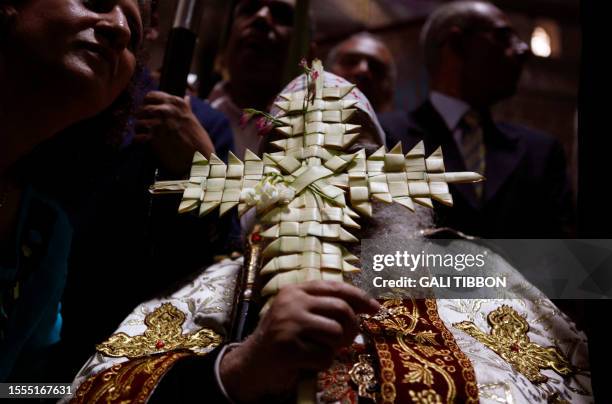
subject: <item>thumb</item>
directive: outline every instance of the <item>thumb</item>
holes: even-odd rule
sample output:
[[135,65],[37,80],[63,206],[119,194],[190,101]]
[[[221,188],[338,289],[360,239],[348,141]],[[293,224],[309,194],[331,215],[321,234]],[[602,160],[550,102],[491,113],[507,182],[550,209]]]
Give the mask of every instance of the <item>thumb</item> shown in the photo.
[[191,96],[189,95],[185,95],[184,98],[184,100],[187,105],[189,109],[189,111],[192,111],[191,102]]

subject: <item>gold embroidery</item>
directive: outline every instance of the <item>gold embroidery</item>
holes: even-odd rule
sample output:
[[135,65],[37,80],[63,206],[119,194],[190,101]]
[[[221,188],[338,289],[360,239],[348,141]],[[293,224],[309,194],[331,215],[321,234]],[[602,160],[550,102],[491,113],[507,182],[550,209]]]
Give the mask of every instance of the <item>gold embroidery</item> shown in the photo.
[[503,305],[486,316],[491,328],[491,333],[487,334],[476,327],[473,322],[465,321],[453,324],[453,326],[465,332],[495,352],[515,369],[534,383],[546,382],[549,378],[540,373],[540,369],[552,369],[560,375],[565,376],[573,373],[574,369],[568,360],[558,348],[553,346],[543,347],[531,342],[528,336],[529,326],[526,320],[511,307]]
[[154,354],[183,349],[191,350],[197,353],[197,349],[206,348],[213,348],[219,345],[222,340],[220,336],[212,330],[204,328],[196,332],[188,334],[183,334],[182,326],[186,317],[184,313],[170,303],[164,303],[144,318],[147,329],[142,335],[130,336],[122,332],[113,335],[106,341],[96,347],[99,352],[111,357],[121,357],[136,358]]
[[425,344],[438,345],[438,344],[435,339],[436,334],[431,331],[422,331],[424,332],[420,332],[415,335],[415,341],[420,344]]
[[447,364],[440,359],[432,360],[427,359],[417,354],[407,343],[404,335],[398,334],[397,339],[398,344],[393,344],[393,348],[400,352],[400,356],[403,366],[408,369],[408,373],[404,377],[401,383],[422,383],[430,388],[434,383],[434,376],[432,370],[442,377],[448,387],[447,398],[447,402],[451,403],[456,395],[456,387],[453,379],[446,368]]
[[370,355],[366,354],[360,354],[358,362],[354,364],[352,368],[349,372],[351,379],[358,387],[358,395],[361,397],[367,397],[373,400],[376,400],[376,395],[371,392],[376,386],[376,377],[374,368],[372,364]]
[[423,365],[407,361],[404,361],[403,364],[409,371],[404,377],[401,383],[422,383],[430,387],[434,384],[433,375],[427,363]]
[[381,395],[383,404],[391,404],[395,403],[396,394],[395,383],[395,376],[394,365],[388,345],[383,338],[377,336],[374,338],[377,351],[379,355],[379,362],[381,367],[380,371],[381,377]]
[[[461,366],[461,375],[464,385],[464,391],[466,395],[466,403],[473,404],[479,402],[478,395],[478,390],[476,382],[476,378],[472,364],[468,357],[464,354],[458,346],[451,332],[448,330],[438,314],[438,307],[435,299],[426,299],[425,304],[427,308],[427,314],[432,323],[439,331],[444,341],[444,345],[450,348],[453,357],[455,357]],[[456,370],[454,366],[446,366],[448,376]],[[450,353],[446,351],[439,351],[443,355],[449,355]],[[453,396],[452,400],[456,400]]]
[[427,389],[429,390],[424,390],[419,392],[415,392],[409,389],[409,394],[414,403],[419,404],[443,404],[442,399],[438,393],[431,389]]
[[399,312],[397,307],[391,314],[408,316],[413,322],[411,327],[406,327],[398,332],[397,337],[397,344],[392,345],[395,350],[399,351],[402,359],[402,365],[409,371],[404,376],[402,383],[421,383],[430,388],[434,383],[434,376],[432,370],[440,375],[446,383],[448,387],[448,402],[452,401],[456,394],[455,389],[455,384],[452,378],[446,371],[446,364],[442,363],[438,364],[419,355],[410,347],[407,341],[413,341],[418,344],[415,346],[428,345],[439,345],[435,340],[436,334],[430,331],[420,332],[413,336],[410,334],[414,331],[420,315],[416,302],[411,298],[413,310],[410,316],[407,310],[400,300],[392,301],[391,305],[401,305],[403,311]]
[[[374,336],[381,365],[381,389],[384,402],[404,402],[408,400],[421,403],[434,403],[438,402],[453,403],[460,397],[462,402],[471,403],[478,403],[478,392],[475,381],[475,376],[470,362],[457,346],[452,335],[444,325],[437,314],[437,306],[434,299],[426,299],[418,302],[413,299],[404,300],[398,299],[383,301],[381,310],[375,316],[365,317],[363,325],[367,332]],[[415,395],[412,399],[408,397],[409,390],[387,389],[393,395],[386,396],[385,387],[399,382],[408,386]],[[385,381],[385,364],[383,360],[388,358],[402,369],[388,368],[394,372],[392,382],[390,377]],[[455,377],[463,382],[460,385],[455,382]],[[429,392],[434,390],[439,392],[432,396]],[[462,386],[462,391],[457,391],[458,386]],[[418,390],[417,385],[421,385],[422,390]],[[389,342],[388,346],[381,342]],[[421,321],[425,317],[427,322]],[[419,310],[419,304],[423,311]]]
[[131,360],[114,366],[100,373],[89,378],[80,385],[71,400],[70,404],[101,403],[127,403],[142,404],[146,403],[159,381],[174,364],[178,360],[191,354],[184,352],[174,352]]
[[439,350],[438,348],[435,348],[431,346],[425,345],[420,345],[415,347],[416,349],[422,353],[427,357],[430,357],[434,355],[438,354]]

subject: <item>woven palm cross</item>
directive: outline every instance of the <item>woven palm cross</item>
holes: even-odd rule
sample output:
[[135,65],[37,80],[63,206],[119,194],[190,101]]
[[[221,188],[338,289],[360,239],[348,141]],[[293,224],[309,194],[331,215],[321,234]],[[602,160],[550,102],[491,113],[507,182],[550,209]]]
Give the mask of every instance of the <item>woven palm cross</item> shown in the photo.
[[442,152],[440,148],[426,158],[422,141],[404,155],[400,143],[387,152],[383,146],[368,157],[363,149],[351,154],[345,152],[360,135],[360,126],[347,123],[356,111],[357,100],[346,99],[355,86],[326,87],[321,61],[315,61],[304,78],[307,82],[304,90],[281,94],[281,100],[275,104],[282,112],[273,120],[281,139],[271,143],[280,151],[264,154],[262,159],[247,149],[243,162],[230,152],[227,165],[213,154],[209,160],[199,153],[194,156],[190,179],[184,182],[156,183],[153,191],[162,193],[184,189],[179,213],[198,210],[201,217],[218,208],[221,216],[237,205],[240,216],[255,206],[258,219],[265,229],[260,235],[270,241],[262,253],[264,262],[260,275],[270,278],[261,291],[262,296],[272,297],[283,285],[314,280],[344,280],[344,273],[358,271],[359,258],[348,252],[344,245],[360,241],[350,231],[360,227],[356,220],[362,215],[372,216],[372,201],[400,204],[413,211],[416,203],[432,208],[432,199],[452,206],[448,183],[479,182],[483,176],[472,172],[445,173]]

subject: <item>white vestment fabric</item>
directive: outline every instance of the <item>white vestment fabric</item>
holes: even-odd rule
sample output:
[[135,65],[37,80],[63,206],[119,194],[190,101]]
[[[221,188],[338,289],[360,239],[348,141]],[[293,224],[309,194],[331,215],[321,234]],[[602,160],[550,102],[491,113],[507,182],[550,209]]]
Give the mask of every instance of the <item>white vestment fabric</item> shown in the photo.
[[[559,399],[574,403],[593,403],[591,388],[586,335],[582,332],[577,330],[569,318],[564,314],[548,299],[543,296],[538,300],[515,299],[437,299],[439,316],[456,339],[458,346],[469,358],[474,368],[481,403],[549,403],[548,399],[556,395]],[[562,351],[573,366],[582,369],[575,375],[564,378],[550,369],[540,370],[541,373],[549,378],[547,382],[535,384],[531,382],[493,351],[469,335],[452,325],[462,321],[471,321],[480,329],[488,334],[490,330],[486,315],[503,305],[510,306],[525,318],[530,327],[527,335],[531,341],[543,347],[556,346]]]
[[[174,293],[147,301],[135,308],[132,312],[121,324],[115,333],[123,332],[130,336],[142,335],[146,329],[144,321],[146,316],[165,303],[170,303],[180,310],[186,315],[186,319],[182,327],[185,334],[195,332],[205,327],[210,329],[225,337],[229,326],[234,294],[234,288],[238,272],[242,266],[243,258],[235,260],[226,259],[203,270],[196,276],[180,285]],[[130,360],[126,358],[112,358],[97,352],[82,368],[77,375],[73,383],[73,392],[86,379],[115,365]],[[213,350],[209,348],[201,352],[203,353]]]
[[[469,358],[474,366],[481,403],[547,403],[549,398],[553,397],[573,403],[593,403],[591,389],[586,336],[547,298],[530,284],[512,267],[499,257],[508,278],[508,293],[501,299],[437,299],[440,317],[454,336],[460,348]],[[205,269],[195,277],[181,286],[173,294],[148,301],[140,305],[122,322],[117,331],[133,336],[142,334],[146,328],[144,324],[145,316],[168,301],[187,315],[182,332],[192,333],[206,326],[223,335],[227,335],[231,313],[235,282],[243,261],[226,259]],[[548,381],[538,384],[532,383],[493,351],[474,338],[453,326],[455,322],[470,321],[487,334],[490,330],[486,316],[502,305],[510,306],[526,318],[530,328],[527,334],[531,341],[545,347],[555,345],[565,354],[573,366],[580,370],[574,375],[564,378],[551,370],[541,370],[542,374],[548,376]],[[111,358],[97,352],[83,367],[73,382],[73,392],[86,379],[118,363],[125,362],[128,358]]]

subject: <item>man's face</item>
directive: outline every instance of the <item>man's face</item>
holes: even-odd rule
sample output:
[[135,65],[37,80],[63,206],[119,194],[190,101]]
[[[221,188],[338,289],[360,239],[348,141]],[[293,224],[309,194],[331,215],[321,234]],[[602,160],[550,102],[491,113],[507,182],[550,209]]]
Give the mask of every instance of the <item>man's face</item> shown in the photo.
[[226,60],[232,79],[239,75],[246,76],[250,80],[266,81],[272,79],[279,80],[287,57],[295,16],[295,0],[242,0],[237,3],[234,13],[234,20],[227,47]]
[[40,80],[44,77],[57,82],[64,92],[79,98],[83,115],[92,115],[108,107],[127,86],[135,70],[136,62],[136,51],[140,45],[142,34],[142,24],[139,9],[136,0],[114,0],[96,1],[68,0],[31,0],[24,3],[16,8],[18,14],[8,50],[18,60],[24,61],[24,66],[30,73],[38,71]]
[[493,6],[483,4],[479,11],[481,16],[480,23],[472,29],[465,32],[464,77],[463,84],[466,91],[475,95],[479,102],[485,105],[490,105],[503,99],[512,96],[516,91],[524,63],[529,53],[529,48],[526,43],[519,39],[506,16],[498,9]]
[[358,36],[343,43],[338,50],[337,56],[333,64],[330,68],[331,72],[340,76],[355,84],[367,97],[377,112],[391,99],[393,91],[393,84],[391,74],[392,56],[388,48],[378,41],[372,38]]

